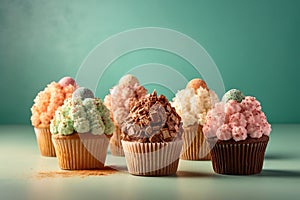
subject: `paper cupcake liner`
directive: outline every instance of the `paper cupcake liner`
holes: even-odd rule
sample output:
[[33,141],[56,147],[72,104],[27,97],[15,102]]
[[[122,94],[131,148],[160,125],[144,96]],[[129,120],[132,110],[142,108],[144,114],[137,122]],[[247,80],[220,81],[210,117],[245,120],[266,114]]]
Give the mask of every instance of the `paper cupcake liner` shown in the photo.
[[93,135],[89,133],[81,134],[74,133],[74,134],[67,136],[56,135],[52,135],[53,142],[57,155],[59,165],[61,169],[75,170],[90,169],[100,169],[104,167],[109,140],[105,135]]
[[116,156],[123,156],[125,155],[124,152],[121,141],[121,131],[120,127],[116,124],[115,125],[115,130],[110,140],[110,149],[111,155]]
[[178,166],[179,158],[183,142],[182,140],[173,142],[159,143],[148,143],[130,142],[122,140],[126,160],[129,173],[134,175],[149,176],[164,176],[174,174],[176,173]]
[[55,149],[52,142],[51,138],[50,127],[34,127],[34,129],[38,145],[40,153],[43,156],[51,157],[55,157],[56,156]]
[[180,159],[187,160],[209,160],[211,159],[209,146],[206,141],[202,131],[202,126],[197,124],[187,127],[186,127],[182,130],[184,130],[182,137],[183,141],[183,146],[182,151],[180,157]]
[[268,143],[269,137],[264,135],[262,138],[256,139],[251,139],[239,142],[231,141],[233,140],[227,141],[218,141],[214,146],[211,151],[212,161],[213,168],[215,172],[221,174],[242,175],[246,175],[257,174],[261,172],[263,166],[265,151]]

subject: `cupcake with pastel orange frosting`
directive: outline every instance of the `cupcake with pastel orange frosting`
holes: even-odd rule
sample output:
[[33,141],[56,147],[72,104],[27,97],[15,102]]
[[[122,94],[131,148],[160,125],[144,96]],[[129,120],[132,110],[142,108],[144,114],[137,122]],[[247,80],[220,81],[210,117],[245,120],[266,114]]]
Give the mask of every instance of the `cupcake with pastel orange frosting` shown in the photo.
[[268,143],[271,126],[268,122],[266,116],[262,110],[260,102],[254,96],[244,96],[238,89],[231,89],[223,97],[222,102],[216,104],[214,108],[207,113],[207,121],[203,128],[203,132],[210,146],[212,159],[213,168],[216,173],[224,174],[243,175],[257,174],[261,172],[263,165],[265,151]]
[[51,139],[50,126],[50,122],[53,118],[58,107],[62,105],[65,99],[71,97],[73,93],[77,86],[75,80],[70,77],[64,77],[58,82],[52,82],[46,86],[44,90],[38,93],[34,100],[34,103],[31,109],[32,116],[31,117],[31,122],[34,127],[35,132],[40,152],[42,156],[55,156],[55,150],[52,143]]
[[200,79],[192,79],[187,85],[185,89],[178,91],[174,99],[173,98],[172,106],[174,106],[178,114],[181,116],[183,124],[183,147],[180,158],[186,160],[210,160],[209,148],[206,142],[202,132],[202,128],[206,121],[206,116],[208,111],[213,108],[214,104],[219,101],[217,95],[213,90],[209,89],[204,81]]
[[119,81],[118,85],[114,86],[110,91],[110,94],[106,96],[104,100],[104,104],[109,108],[111,117],[114,122],[115,126],[115,130],[112,137],[110,141],[110,151],[112,155],[117,156],[124,156],[124,152],[122,147],[121,138],[121,127],[120,129],[122,123],[126,118],[129,115],[130,109],[137,100],[146,95],[147,91],[143,86],[141,86],[137,78],[129,74],[122,77]]

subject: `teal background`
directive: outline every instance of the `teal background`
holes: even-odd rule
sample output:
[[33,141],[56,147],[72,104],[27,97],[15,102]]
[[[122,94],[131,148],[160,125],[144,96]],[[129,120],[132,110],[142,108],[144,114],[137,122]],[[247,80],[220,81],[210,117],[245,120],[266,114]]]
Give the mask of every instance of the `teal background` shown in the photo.
[[[300,12],[300,1],[294,0],[251,0],[232,0],[182,1],[160,0],[142,1],[138,0],[124,1],[97,1],[63,0],[59,1],[37,0],[0,0],[0,88],[1,93],[0,102],[0,124],[29,124],[31,103],[38,91],[42,90],[46,84],[67,75],[75,77],[77,71],[83,60],[96,45],[110,36],[129,29],[150,26],[169,28],[186,34],[194,39],[204,47],[216,63],[222,75],[226,89],[236,87],[250,95],[254,95],[260,100],[271,123],[299,123],[300,119],[298,115],[300,110],[299,98],[300,74],[299,48],[300,44]],[[125,71],[140,64],[151,62],[161,63],[177,68],[189,66],[187,62],[169,53],[156,50],[141,50],[124,56],[112,64],[112,72],[106,75],[112,86]],[[97,91],[99,95],[105,89],[99,86]],[[195,74],[190,71],[189,78],[194,78]]]

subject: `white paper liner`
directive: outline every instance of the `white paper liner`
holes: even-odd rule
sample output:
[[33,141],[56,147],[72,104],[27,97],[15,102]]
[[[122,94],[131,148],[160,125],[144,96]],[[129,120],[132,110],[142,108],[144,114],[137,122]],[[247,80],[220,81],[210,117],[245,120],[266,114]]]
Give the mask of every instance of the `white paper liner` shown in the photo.
[[161,176],[175,174],[178,167],[178,163],[183,142],[182,140],[173,142],[157,143],[148,143],[130,142],[122,140],[126,160],[129,173],[134,175],[151,176]]

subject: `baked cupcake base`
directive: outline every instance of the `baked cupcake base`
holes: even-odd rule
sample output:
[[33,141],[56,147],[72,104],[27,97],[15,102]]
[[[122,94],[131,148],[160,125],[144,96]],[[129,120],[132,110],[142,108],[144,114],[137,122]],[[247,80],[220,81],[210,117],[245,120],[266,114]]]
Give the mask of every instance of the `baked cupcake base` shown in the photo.
[[58,134],[52,135],[52,139],[57,155],[59,165],[61,169],[75,170],[90,169],[100,169],[104,168],[104,165],[106,157],[107,150],[109,142],[109,138],[105,135],[95,135],[88,133],[84,133],[79,135],[78,133],[71,134],[73,135],[63,136]]
[[42,156],[51,157],[55,157],[56,155],[55,149],[51,139],[51,135],[52,135],[50,131],[50,127],[48,126],[46,127],[34,127],[34,129],[38,145],[40,153]]
[[184,131],[182,136],[183,142],[183,146],[182,151],[180,157],[180,159],[187,160],[209,160],[211,159],[209,147],[203,134],[202,130],[203,126],[197,124],[188,127],[184,127],[183,129]]
[[247,138],[246,140],[237,142],[232,139],[227,141],[223,141],[219,140],[216,143],[216,139],[209,139],[208,141],[211,146],[212,150],[211,149],[212,162],[213,168],[215,172],[220,174],[239,175],[246,175],[257,174],[261,172],[262,170],[265,152],[269,140],[269,136],[264,136],[258,139],[254,138]]
[[148,143],[130,142],[122,140],[126,160],[129,173],[134,175],[145,176],[163,176],[175,174],[177,170],[178,166],[179,158],[183,142],[182,140],[178,141],[161,143]]
[[116,124],[115,125],[115,130],[112,136],[109,145],[110,143],[110,149],[111,155],[116,156],[125,156],[121,141],[121,131],[120,127]]

